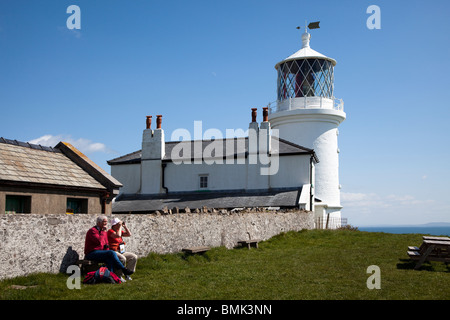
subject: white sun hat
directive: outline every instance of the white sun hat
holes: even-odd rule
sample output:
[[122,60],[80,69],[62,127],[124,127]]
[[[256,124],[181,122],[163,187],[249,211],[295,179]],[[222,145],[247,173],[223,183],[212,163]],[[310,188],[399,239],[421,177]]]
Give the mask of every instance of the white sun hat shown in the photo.
[[121,220],[117,218],[114,218],[111,222],[111,226],[113,226],[120,222],[121,222]]

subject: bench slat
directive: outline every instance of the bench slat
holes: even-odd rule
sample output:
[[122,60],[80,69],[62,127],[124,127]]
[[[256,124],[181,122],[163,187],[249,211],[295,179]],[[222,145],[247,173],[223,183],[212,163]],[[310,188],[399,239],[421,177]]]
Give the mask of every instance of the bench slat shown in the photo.
[[423,242],[424,244],[433,245],[447,246],[450,247],[450,241],[434,240],[424,240]]
[[83,259],[84,260],[77,260],[77,265],[82,269],[80,270],[84,273],[86,273],[90,271],[94,271],[98,269],[103,263],[101,262]]
[[237,242],[240,243],[246,243],[244,244],[252,243],[256,243],[259,241],[257,240],[241,240]]
[[420,259],[421,257],[420,253],[417,251],[408,251],[407,253],[408,255],[411,259],[416,261]]
[[202,247],[197,247],[183,248],[182,250],[183,252],[192,253],[203,253],[211,249],[208,247],[204,247],[204,246]]
[[423,236],[423,240],[437,240],[446,241],[450,241],[450,238],[448,237],[443,237],[427,236]]
[[252,245],[256,247],[257,248],[258,248],[258,244],[259,240],[255,239],[250,239],[252,240],[242,240],[238,241],[238,245],[239,244],[242,246],[246,245],[248,248],[249,250]]

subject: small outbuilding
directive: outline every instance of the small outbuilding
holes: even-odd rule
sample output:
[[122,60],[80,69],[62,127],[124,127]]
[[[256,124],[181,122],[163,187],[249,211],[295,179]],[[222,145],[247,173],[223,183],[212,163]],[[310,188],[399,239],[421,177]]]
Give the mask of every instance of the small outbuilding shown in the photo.
[[52,214],[66,213],[71,214],[85,213],[104,214],[112,214],[112,199],[117,195],[122,184],[69,143],[61,142],[54,147],[48,147],[15,140],[0,138],[0,213],[5,214],[23,213]]

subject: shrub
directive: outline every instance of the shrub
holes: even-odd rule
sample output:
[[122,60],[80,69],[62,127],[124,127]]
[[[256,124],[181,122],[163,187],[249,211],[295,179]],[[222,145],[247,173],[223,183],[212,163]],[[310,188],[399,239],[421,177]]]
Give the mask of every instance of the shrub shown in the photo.
[[354,231],[358,231],[358,227],[353,226],[349,224],[347,224],[347,225],[339,227],[338,230],[343,230]]

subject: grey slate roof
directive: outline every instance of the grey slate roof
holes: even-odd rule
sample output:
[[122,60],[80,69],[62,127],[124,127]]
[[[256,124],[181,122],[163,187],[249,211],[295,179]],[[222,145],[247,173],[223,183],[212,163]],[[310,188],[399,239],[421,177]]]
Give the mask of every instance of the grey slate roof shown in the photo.
[[254,191],[235,190],[231,191],[178,193],[154,195],[137,195],[139,194],[122,195],[118,196],[113,204],[113,213],[126,213],[130,212],[137,213],[142,213],[162,210],[166,205],[169,210],[175,207],[182,209],[188,206],[191,210],[196,208],[200,209],[204,206],[217,209],[229,209],[245,207],[245,208],[258,207],[297,207],[301,190],[301,189],[289,189]]
[[[224,148],[220,156],[224,158],[229,157],[248,156],[248,138],[243,138],[225,139],[194,141],[177,141],[165,142],[165,155],[162,161],[172,161],[171,156],[173,148],[178,144],[190,144],[191,152],[191,159],[197,159],[201,158],[204,151],[210,144],[216,142]],[[309,154],[313,155],[317,163],[319,160],[316,156],[314,150],[304,147],[298,145],[280,138],[278,140],[278,150],[272,149],[272,154],[276,152],[281,156],[287,155],[304,154]],[[110,165],[141,163],[141,150],[139,150],[108,161],[106,162]],[[195,153],[194,143],[201,143],[201,154]],[[233,143],[234,148],[227,148],[227,144]],[[272,146],[277,145],[273,142],[275,137],[272,137]],[[184,158],[182,156],[178,161]],[[212,154],[213,158],[216,155]]]
[[[86,169],[90,160],[70,144],[61,142],[55,147],[46,147],[8,139],[0,138],[0,183],[13,183],[42,184],[71,187],[107,190],[107,187],[91,175],[79,164],[86,161]],[[94,168],[92,163],[88,167],[94,172],[100,168]],[[99,171],[98,174],[106,174],[105,179],[109,179],[108,174]],[[75,156],[68,156],[68,152],[74,152]],[[120,182],[113,178],[117,183],[117,188],[121,186]],[[73,159],[80,160],[78,165]]]
[[118,193],[118,188],[123,186],[118,180],[111,175],[105,171],[94,162],[69,143],[65,142],[60,142],[54,147],[59,149],[69,158],[77,165],[84,170],[100,183],[106,187],[111,190],[117,189],[113,191]]

